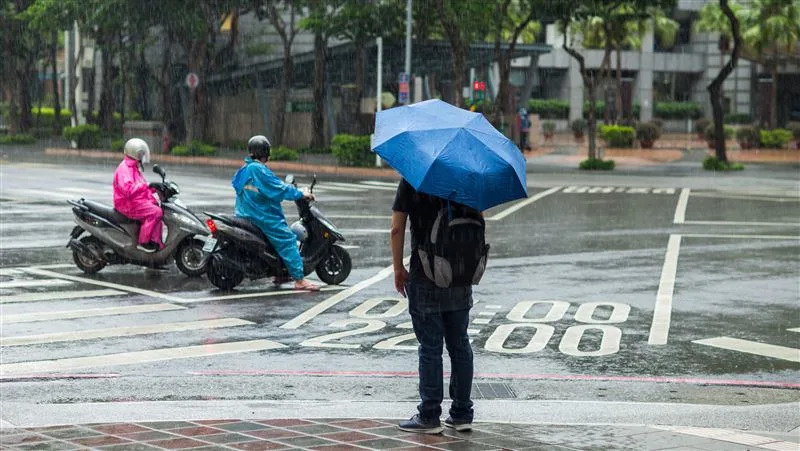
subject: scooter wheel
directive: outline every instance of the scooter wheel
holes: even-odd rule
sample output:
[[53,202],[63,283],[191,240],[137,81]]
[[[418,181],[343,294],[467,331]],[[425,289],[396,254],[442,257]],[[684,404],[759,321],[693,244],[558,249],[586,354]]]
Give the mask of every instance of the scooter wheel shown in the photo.
[[207,276],[210,282],[219,289],[225,291],[229,291],[241,283],[244,278],[244,274],[241,272],[225,266],[221,259],[212,257],[209,261],[207,267]]
[[87,274],[94,274],[103,269],[106,265],[106,262],[96,256],[102,254],[103,245],[98,239],[92,236],[86,236],[80,239],[80,241],[89,252],[82,252],[73,248],[73,259],[77,267]]
[[333,245],[327,257],[320,261],[316,267],[315,271],[320,280],[330,285],[337,285],[345,281],[351,272],[352,266],[351,258],[347,250],[337,245]]
[[190,277],[199,277],[207,272],[207,266],[209,255],[202,251],[204,243],[198,239],[188,238],[180,243],[175,253],[175,259],[176,265],[181,272]]

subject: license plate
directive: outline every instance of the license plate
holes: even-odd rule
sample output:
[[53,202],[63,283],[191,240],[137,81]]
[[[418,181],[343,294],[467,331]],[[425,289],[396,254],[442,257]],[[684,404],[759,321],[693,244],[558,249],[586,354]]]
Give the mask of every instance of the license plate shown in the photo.
[[207,238],[204,245],[202,249],[205,252],[213,252],[215,248],[217,243],[217,239],[213,238]]

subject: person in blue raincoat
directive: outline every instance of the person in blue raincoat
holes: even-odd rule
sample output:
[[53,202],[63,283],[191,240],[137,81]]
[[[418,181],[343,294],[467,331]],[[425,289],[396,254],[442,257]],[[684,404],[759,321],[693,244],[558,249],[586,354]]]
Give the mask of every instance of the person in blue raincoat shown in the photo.
[[310,200],[314,199],[313,194],[302,192],[295,187],[280,180],[266,165],[270,155],[271,145],[268,139],[260,134],[250,138],[248,145],[249,156],[245,158],[245,165],[238,170],[231,181],[236,193],[235,214],[247,219],[260,228],[283,260],[297,289],[315,291],[320,290],[318,286],[304,279],[303,263],[297,244],[297,238],[287,224],[281,204],[285,200],[297,200],[304,197]]

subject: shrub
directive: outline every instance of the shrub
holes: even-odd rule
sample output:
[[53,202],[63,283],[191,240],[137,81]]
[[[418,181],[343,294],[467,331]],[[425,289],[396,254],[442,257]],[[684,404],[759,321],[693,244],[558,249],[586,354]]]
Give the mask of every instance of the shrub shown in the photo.
[[657,102],[654,106],[654,116],[665,119],[685,119],[690,118],[695,119],[700,117],[702,113],[702,109],[699,103],[693,102]]
[[718,160],[716,156],[708,156],[702,163],[704,170],[723,171],[736,171],[743,170],[744,166],[740,163],[724,162]]
[[79,149],[99,148],[101,139],[101,130],[96,124],[84,124],[73,127],[65,127],[63,130],[63,135],[65,139],[76,142]]
[[759,136],[760,146],[766,148],[778,148],[776,149],[784,148],[788,142],[792,140],[793,134],[789,130],[783,129],[774,129],[772,130],[759,130]]
[[191,151],[188,145],[178,145],[173,147],[170,151],[172,155],[181,156],[187,156],[191,155]]
[[547,134],[551,134],[555,132],[556,128],[556,124],[550,121],[546,121],[542,123],[542,128],[544,133]]
[[600,127],[600,132],[601,136],[607,143],[611,147],[632,147],[635,133],[634,127],[611,125],[605,125]]
[[697,132],[698,136],[704,136],[705,132],[706,129],[711,122],[709,119],[705,118],[700,118],[694,121],[694,123],[696,132]]
[[364,135],[338,134],[332,139],[331,151],[336,157],[339,164],[346,166],[373,166],[376,158],[370,149],[370,135]]
[[[605,108],[605,101],[597,101],[595,104],[595,117],[599,118],[603,117]],[[632,117],[639,117],[640,113],[640,104],[632,104]],[[589,115],[590,103],[589,101],[585,101],[583,107],[583,117],[587,119]]]
[[576,119],[571,122],[570,126],[573,133],[576,137],[582,137],[586,130],[586,121],[583,119]]
[[113,139],[110,144],[111,150],[115,151],[119,151],[123,150],[125,141],[122,139]]
[[316,154],[327,154],[331,153],[331,149],[322,147],[320,148],[307,147],[299,150],[301,153]]
[[279,146],[271,150],[270,160],[279,161],[296,161],[299,159],[299,155],[297,151],[293,149],[283,146]]
[[532,114],[537,114],[544,119],[567,119],[569,112],[569,103],[570,102],[558,99],[530,99],[528,102],[528,112]]
[[615,166],[614,160],[610,160],[594,159],[590,158],[582,161],[579,165],[579,168],[583,170],[613,170]]
[[745,113],[734,113],[730,114],[725,114],[723,122],[726,124],[748,124],[752,123],[752,115]]
[[[38,121],[37,125],[41,127],[53,127],[55,120],[55,109],[51,107],[43,107],[40,109],[34,106],[31,110],[34,122]],[[70,118],[72,114],[70,110],[62,108],[61,111],[61,121],[59,125],[66,126],[70,123]]]
[[[716,141],[714,133],[714,124],[710,123],[704,130],[704,137],[707,142],[711,145]],[[724,139],[729,139],[733,136],[734,132],[734,128],[726,125],[724,128]]]
[[11,145],[20,145],[31,144],[36,142],[36,138],[29,134],[13,134],[9,135],[0,137],[0,144]]
[[743,149],[749,149],[758,146],[759,140],[759,134],[757,130],[753,127],[749,126],[742,126],[737,129],[735,133],[737,141]]
[[660,137],[661,131],[659,127],[655,124],[651,122],[645,122],[637,125],[636,130],[636,137],[640,142],[643,147],[648,148],[652,147],[653,143]]
[[800,122],[789,122],[786,128],[792,132],[794,139],[800,141]]
[[215,154],[217,150],[216,146],[198,141],[193,141],[187,145],[181,145],[173,147],[170,154],[181,156],[210,156]]
[[655,118],[650,121],[650,122],[655,125],[658,129],[659,133],[659,137],[663,131],[664,121],[659,118]]

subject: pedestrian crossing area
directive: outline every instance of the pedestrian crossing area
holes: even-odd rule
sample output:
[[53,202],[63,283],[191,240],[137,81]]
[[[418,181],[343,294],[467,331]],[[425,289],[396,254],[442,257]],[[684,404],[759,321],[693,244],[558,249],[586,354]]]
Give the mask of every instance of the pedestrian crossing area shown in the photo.
[[[104,289],[75,277],[61,276],[54,270],[64,270],[63,265],[51,265],[48,271],[33,267],[19,268],[3,268],[0,272],[0,351],[3,357],[0,363],[0,380],[40,377],[52,377],[54,373],[69,371],[93,373],[107,367],[134,365],[168,360],[211,357],[226,354],[274,350],[285,346],[275,341],[264,339],[262,326],[254,321],[234,316],[220,316],[215,309],[197,309],[145,295],[134,289]],[[57,278],[41,274],[58,274]]]

